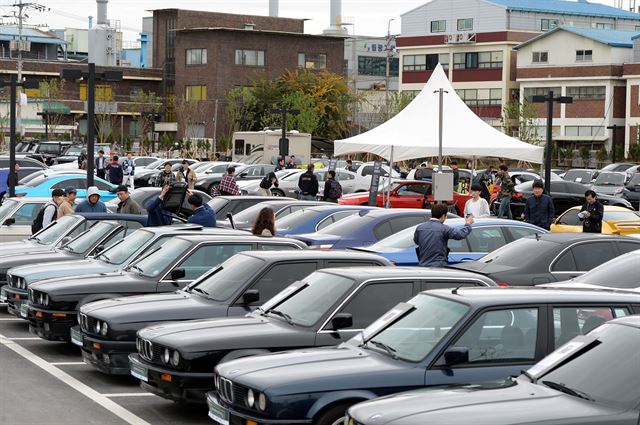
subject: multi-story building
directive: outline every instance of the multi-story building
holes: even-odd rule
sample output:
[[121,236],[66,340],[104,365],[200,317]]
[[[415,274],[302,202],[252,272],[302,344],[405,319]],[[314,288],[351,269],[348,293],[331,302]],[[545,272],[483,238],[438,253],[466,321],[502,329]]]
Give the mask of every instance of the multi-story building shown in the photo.
[[542,0],[434,0],[402,15],[402,36],[398,37],[397,44],[400,54],[400,91],[420,91],[437,64],[441,63],[461,98],[480,116],[495,126],[499,125],[502,108],[509,100],[519,98],[519,84],[516,78],[517,65],[514,47],[544,32],[550,31],[561,25],[583,28],[626,31],[640,31],[640,14],[586,1]]
[[[241,15],[173,9],[153,10],[153,64],[164,71],[165,92],[168,98],[182,98],[206,101],[207,109],[206,120],[188,125],[195,128],[187,128],[176,115],[168,111],[167,120],[177,119],[180,125],[179,136],[189,134],[195,137],[213,138],[216,100],[224,106],[225,96],[229,89],[238,86],[250,85],[253,80],[259,77],[272,79],[282,75],[284,71],[299,68],[330,71],[339,74],[343,73],[344,38],[330,35],[312,35],[304,33],[304,20],[276,17]],[[221,108],[217,119],[223,119]],[[220,135],[221,126],[216,128]]]

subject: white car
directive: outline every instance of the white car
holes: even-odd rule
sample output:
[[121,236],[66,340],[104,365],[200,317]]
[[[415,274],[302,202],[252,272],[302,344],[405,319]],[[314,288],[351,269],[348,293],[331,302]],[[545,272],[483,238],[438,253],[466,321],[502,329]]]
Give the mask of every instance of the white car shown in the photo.
[[14,197],[5,199],[0,207],[0,242],[8,242],[22,240],[32,235],[31,226],[43,205],[52,198],[43,197]]
[[[273,187],[271,190],[274,196],[285,196],[297,199],[298,183],[300,175],[307,171],[300,169],[293,169],[289,170],[281,170],[276,173],[279,183],[278,187]],[[356,184],[356,173],[341,169],[336,169],[336,178],[341,185],[344,194],[355,192]],[[238,182],[243,195],[256,195],[259,188],[260,180],[255,181]],[[328,170],[324,169],[314,170],[314,173],[318,179],[319,187],[319,191],[318,196],[322,198],[326,176]]]

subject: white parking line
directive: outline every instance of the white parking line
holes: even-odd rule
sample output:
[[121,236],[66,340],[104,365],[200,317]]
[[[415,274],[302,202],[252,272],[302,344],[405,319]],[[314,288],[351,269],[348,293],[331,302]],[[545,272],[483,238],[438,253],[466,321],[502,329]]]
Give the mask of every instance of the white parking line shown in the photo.
[[142,393],[118,393],[106,394],[102,394],[103,396],[111,398],[112,397],[144,397],[148,396],[155,397],[155,395],[151,393],[144,393],[140,392]]
[[79,365],[85,365],[85,363],[83,362],[51,362],[50,364],[54,366],[62,366]]
[[37,337],[9,337],[8,340],[15,341],[26,341],[41,340],[41,338]]
[[73,389],[89,398],[126,422],[133,425],[150,425],[150,424],[85,384],[74,378],[57,367],[52,365],[23,347],[0,334],[0,343],[40,368],[47,372]]
[[25,319],[17,318],[0,318],[0,321],[22,321]]

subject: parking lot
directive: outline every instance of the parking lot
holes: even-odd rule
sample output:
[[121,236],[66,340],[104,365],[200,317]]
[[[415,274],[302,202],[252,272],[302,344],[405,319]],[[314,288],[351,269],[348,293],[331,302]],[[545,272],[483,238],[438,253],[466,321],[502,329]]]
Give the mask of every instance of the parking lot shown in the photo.
[[82,362],[78,348],[67,343],[57,343],[43,340],[30,334],[26,322],[7,313],[5,306],[0,306],[0,355],[2,371],[0,390],[0,424],[102,424],[209,424],[206,406],[179,405],[143,391],[139,388],[137,380],[131,377],[103,375]]

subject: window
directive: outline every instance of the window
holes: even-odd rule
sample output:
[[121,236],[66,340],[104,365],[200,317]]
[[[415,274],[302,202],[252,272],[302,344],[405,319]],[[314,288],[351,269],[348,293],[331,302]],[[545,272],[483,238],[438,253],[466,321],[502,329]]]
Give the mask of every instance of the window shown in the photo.
[[[630,242],[618,241],[617,243],[618,247],[620,250],[621,254],[625,254],[632,251],[638,250],[640,249],[640,245],[636,243]],[[637,286],[640,286],[640,277],[639,280],[639,285]]]
[[415,197],[417,196],[424,197],[427,192],[427,188],[431,185],[423,184],[406,184],[401,186],[396,190],[397,195],[403,197],[407,196],[411,196]]
[[31,225],[35,219],[43,205],[35,203],[26,203],[21,206],[13,215],[12,217],[15,221],[15,225]]
[[381,240],[393,234],[394,233],[392,229],[389,221],[385,221],[385,222],[379,224],[374,227],[373,232],[375,236],[378,240]]
[[298,67],[306,69],[326,69],[327,56],[324,54],[310,55],[303,53],[298,53]]
[[349,329],[364,329],[392,308],[399,302],[410,299],[413,294],[413,282],[389,282],[387,283],[381,283],[369,284],[363,288],[340,309],[339,313],[350,313],[353,317],[353,324]]
[[614,25],[610,23],[596,23],[596,29],[614,30]]
[[492,68],[502,68],[503,64],[503,51],[490,51],[488,52],[478,52],[458,53],[454,53],[454,69],[470,69],[485,68],[483,69]]
[[479,57],[479,53],[475,52],[469,52],[471,53],[466,53],[465,58],[465,68],[470,69],[474,69],[478,68],[479,64],[478,61]]
[[469,350],[469,363],[484,363],[528,361],[534,360],[537,340],[538,322],[538,308],[533,308],[523,309],[495,310],[484,312],[464,333],[452,346],[465,347]]
[[431,21],[431,33],[436,33],[445,32],[446,30],[446,20],[437,20],[435,21]]
[[636,32],[640,32],[640,25],[636,25],[634,31]]
[[588,61],[592,61],[592,50],[576,50],[576,61],[579,62]]
[[392,233],[396,233],[407,228],[423,223],[425,220],[425,216],[406,216],[404,217],[400,217],[392,218],[389,222],[392,229]]
[[[565,136],[581,136],[585,137],[600,136],[604,135],[604,127],[600,126],[565,126]],[[584,193],[584,187],[583,190]]]
[[467,238],[468,242],[470,246],[471,252],[482,253],[487,252],[491,252],[502,246],[508,244],[500,227],[477,227]]
[[86,190],[86,179],[82,179],[78,178],[79,179],[70,179],[61,181],[53,185],[50,189],[63,189],[67,187],[72,187],[79,188],[79,186],[83,181],[85,182],[84,187]]
[[492,51],[490,52],[482,52],[478,53],[478,68],[502,68],[503,64],[503,51]]
[[341,211],[343,212],[338,212],[329,216],[324,219],[316,226],[316,230],[320,230],[328,226],[349,216],[353,215],[357,213],[357,211]]
[[581,226],[582,224],[578,216],[579,211],[575,210],[569,210],[563,215],[559,218],[557,223],[562,225],[577,226]]
[[296,247],[291,244],[278,243],[276,244],[259,244],[258,249],[257,247],[258,250],[267,251],[279,251],[295,249],[295,248]]
[[509,227],[508,230],[511,234],[513,240],[516,240],[524,237],[536,235],[534,234],[541,234],[540,232],[530,228],[522,227],[517,227],[513,226],[515,227]]
[[547,63],[548,61],[548,52],[533,52],[532,55],[532,62],[535,63]]
[[426,70],[426,55],[407,55],[403,57],[403,71],[417,71]]
[[554,308],[553,311],[554,335],[554,349],[560,346],[579,335],[584,335],[607,321],[619,316],[625,316],[629,314],[625,308],[621,308],[615,309],[615,314],[611,307],[593,307],[576,307]]
[[265,66],[264,51],[260,50],[243,50],[237,49],[235,57],[235,65],[254,66]]
[[[107,85],[96,85],[95,92],[95,100],[99,102],[110,102],[114,100],[113,91],[111,86]],[[87,84],[80,84],[80,100],[84,101],[88,101],[87,90]]]
[[606,86],[586,86],[582,87],[567,87],[566,91],[567,95],[573,97],[574,100],[581,99],[605,99],[606,90]]
[[[386,76],[386,58],[384,57],[358,56],[358,74],[361,75],[378,76],[382,77]],[[391,58],[389,62],[389,75],[391,76],[398,77],[399,67],[399,58]]]
[[456,91],[459,97],[468,105],[498,105],[502,103],[502,89],[461,89]]
[[558,20],[552,19],[541,19],[541,31],[548,31],[554,29],[558,26]]
[[199,65],[207,63],[207,49],[186,49],[186,65]]
[[561,94],[561,87],[530,87],[528,88],[524,88],[523,94],[526,99],[528,99],[532,96],[544,96],[548,95],[549,91],[553,92],[554,95],[557,96]]
[[198,248],[185,259],[177,268],[183,268],[186,274],[183,280],[194,280],[215,266],[221,263],[238,252],[247,251],[252,249],[252,245],[246,244],[226,244],[222,245],[205,245]]
[[464,19],[458,19],[457,22],[457,30],[460,31],[469,31],[473,29],[473,19],[471,18],[466,18]]
[[196,85],[192,86],[186,86],[186,101],[193,100],[198,100],[198,101],[207,99],[207,90],[205,85]]
[[253,285],[252,289],[258,289],[260,293],[260,299],[258,305],[274,296],[290,284],[305,277],[313,272],[317,269],[317,262],[308,262],[306,263],[289,263],[277,264],[268,271]]
[[552,272],[572,272],[576,270],[575,260],[574,259],[571,250],[567,250],[552,266]]
[[597,242],[595,243],[584,243],[575,245],[571,248],[576,264],[576,271],[588,271],[608,261],[617,256],[617,253],[614,246],[609,242]]
[[449,239],[447,245],[450,254],[451,253],[466,252],[470,252],[469,248],[468,243],[465,239],[459,240]]

